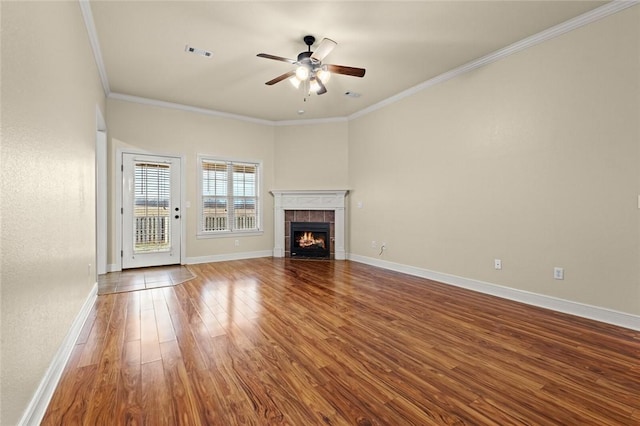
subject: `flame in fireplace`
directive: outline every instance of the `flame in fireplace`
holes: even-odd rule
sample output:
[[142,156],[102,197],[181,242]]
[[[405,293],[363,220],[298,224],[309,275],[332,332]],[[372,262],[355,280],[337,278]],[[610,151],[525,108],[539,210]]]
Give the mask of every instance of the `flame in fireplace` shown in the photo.
[[325,240],[322,238],[316,238],[313,232],[305,232],[300,235],[298,242],[299,247],[303,248],[314,247],[325,249]]

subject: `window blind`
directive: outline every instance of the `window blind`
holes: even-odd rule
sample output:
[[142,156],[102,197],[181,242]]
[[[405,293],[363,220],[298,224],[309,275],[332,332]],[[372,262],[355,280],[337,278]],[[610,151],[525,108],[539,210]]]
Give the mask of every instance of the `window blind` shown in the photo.
[[136,163],[134,169],[134,219],[135,233],[134,252],[138,253],[145,252],[164,251],[169,249],[170,243],[170,210],[169,206],[170,196],[170,168],[168,164]]
[[204,233],[212,233],[226,231],[257,230],[259,225],[258,214],[258,164],[223,161],[212,159],[203,159],[201,163],[202,181],[201,227],[200,231]]

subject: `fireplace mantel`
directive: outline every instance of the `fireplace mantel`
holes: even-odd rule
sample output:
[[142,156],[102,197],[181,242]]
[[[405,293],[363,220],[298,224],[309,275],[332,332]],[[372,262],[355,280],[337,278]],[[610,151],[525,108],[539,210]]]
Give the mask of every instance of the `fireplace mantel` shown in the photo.
[[284,227],[285,217],[285,210],[333,210],[335,213],[335,241],[333,242],[335,249],[334,257],[338,260],[344,260],[346,257],[345,244],[345,197],[349,190],[270,190],[274,197],[274,244],[273,257],[285,257],[285,231]]

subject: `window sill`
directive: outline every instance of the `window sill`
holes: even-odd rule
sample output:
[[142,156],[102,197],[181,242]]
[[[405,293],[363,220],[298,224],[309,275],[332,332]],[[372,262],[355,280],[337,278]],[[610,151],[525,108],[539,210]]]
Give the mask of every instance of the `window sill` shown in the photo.
[[239,237],[250,236],[259,236],[264,234],[264,230],[250,230],[246,231],[220,231],[208,233],[198,233],[196,236],[197,239],[207,239]]

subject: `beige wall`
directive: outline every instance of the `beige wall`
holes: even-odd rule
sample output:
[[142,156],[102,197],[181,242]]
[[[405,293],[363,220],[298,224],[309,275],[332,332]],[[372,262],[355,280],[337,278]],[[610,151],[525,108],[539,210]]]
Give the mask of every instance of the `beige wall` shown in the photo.
[[[115,211],[117,176],[113,175],[118,150],[140,150],[158,154],[186,156],[186,199],[192,206],[187,213],[186,258],[194,258],[221,255],[229,255],[273,249],[273,198],[269,191],[273,189],[345,189],[348,182],[348,125],[347,121],[296,126],[275,126],[236,120],[193,112],[139,104],[115,99],[108,99],[107,118],[109,126],[109,165],[110,175],[108,264],[115,264],[118,253],[115,234],[117,215],[111,214]],[[263,161],[263,183],[261,188],[264,234],[260,236],[202,239],[196,238],[197,226],[197,154]],[[236,238],[241,243],[235,247]]]
[[[109,99],[107,110],[109,153],[110,186],[109,209],[109,243],[108,264],[115,264],[117,253],[115,226],[116,215],[110,214],[115,211],[115,187],[119,182],[113,173],[116,153],[121,149],[141,150],[156,154],[185,156],[186,200],[192,205],[187,211],[186,257],[192,258],[269,250],[273,250],[273,198],[268,192],[273,186],[274,162],[274,126],[224,118],[198,113],[145,105],[118,100]],[[197,154],[202,154],[234,159],[263,161],[261,194],[262,200],[264,234],[259,236],[200,239],[196,239],[197,225]],[[235,247],[236,238],[240,245]]]
[[[640,192],[639,7],[633,8],[432,88],[350,122],[276,127],[113,100],[108,101],[110,169],[114,166],[115,154],[120,147],[186,157],[186,198],[193,205],[187,213],[187,257],[269,250],[273,247],[271,189],[349,189],[350,253],[378,259],[372,240],[389,244],[381,259],[640,315],[640,222],[637,197]],[[103,95],[77,2],[1,2],[2,42],[1,248],[1,424],[16,424],[95,281],[95,196],[94,192],[95,104],[105,110]],[[263,160],[264,236],[243,238],[238,248],[231,238],[196,240],[196,154]],[[114,215],[109,215],[109,263],[115,263]],[[306,173],[310,154],[324,164],[318,173]],[[565,281],[550,278],[553,266],[565,267]],[[116,176],[111,172],[109,207],[114,208]],[[503,271],[493,270],[493,258],[503,259]],[[46,204],[47,216],[34,203]]]
[[[634,7],[419,93],[404,100],[349,122],[350,221],[351,225],[350,253],[377,259],[379,250],[371,248],[371,240],[388,242],[384,260],[634,314],[640,314],[640,236],[638,198],[640,191],[639,123],[640,63],[640,8]],[[552,279],[553,266],[565,267],[565,281]],[[503,269],[497,272],[493,267],[494,258],[502,259]]]
[[104,111],[104,96],[78,2],[3,2],[1,6],[2,32],[2,58],[1,91],[2,127],[0,180],[1,200],[1,323],[0,424],[9,425],[17,423],[95,283],[95,160],[96,104]]
[[348,183],[348,121],[292,126],[276,127],[275,164],[275,189],[347,189]]

